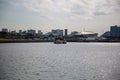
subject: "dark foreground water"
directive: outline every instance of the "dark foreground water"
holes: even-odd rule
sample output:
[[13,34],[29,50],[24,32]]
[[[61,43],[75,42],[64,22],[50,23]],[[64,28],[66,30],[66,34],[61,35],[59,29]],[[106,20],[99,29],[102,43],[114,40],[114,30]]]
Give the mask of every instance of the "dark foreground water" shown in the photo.
[[10,43],[6,44],[2,43],[4,44],[0,44],[0,80],[120,80],[120,43],[71,43],[63,44],[43,43]]

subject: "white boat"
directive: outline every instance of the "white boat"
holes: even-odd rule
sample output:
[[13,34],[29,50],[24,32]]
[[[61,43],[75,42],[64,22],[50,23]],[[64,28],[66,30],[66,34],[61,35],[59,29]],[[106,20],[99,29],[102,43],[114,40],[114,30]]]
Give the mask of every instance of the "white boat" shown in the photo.
[[54,43],[57,44],[66,44],[68,42],[62,37],[57,37],[56,39],[55,37]]

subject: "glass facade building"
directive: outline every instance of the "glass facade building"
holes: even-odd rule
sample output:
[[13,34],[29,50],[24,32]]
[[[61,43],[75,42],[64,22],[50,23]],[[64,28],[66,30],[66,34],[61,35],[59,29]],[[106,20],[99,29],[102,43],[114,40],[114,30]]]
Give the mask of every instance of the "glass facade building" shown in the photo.
[[120,38],[120,26],[119,28],[116,24],[115,26],[111,26],[110,30],[110,34],[112,38]]

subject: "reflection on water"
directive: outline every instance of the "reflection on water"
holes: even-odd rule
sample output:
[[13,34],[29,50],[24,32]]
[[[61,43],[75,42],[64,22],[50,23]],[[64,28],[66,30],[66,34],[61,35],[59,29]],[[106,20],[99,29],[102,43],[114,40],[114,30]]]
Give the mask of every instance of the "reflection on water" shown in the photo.
[[120,43],[72,43],[62,44],[44,43],[11,43],[7,44],[0,44],[0,80],[120,80]]

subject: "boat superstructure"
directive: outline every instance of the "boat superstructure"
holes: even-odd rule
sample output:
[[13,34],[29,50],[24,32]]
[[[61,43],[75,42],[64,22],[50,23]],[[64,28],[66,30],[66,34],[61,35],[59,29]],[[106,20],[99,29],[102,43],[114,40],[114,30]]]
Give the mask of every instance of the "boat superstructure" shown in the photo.
[[65,38],[61,37],[56,37],[54,41],[55,44],[66,44],[67,42]]

